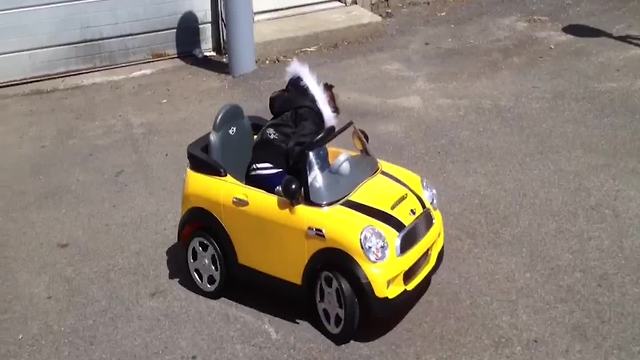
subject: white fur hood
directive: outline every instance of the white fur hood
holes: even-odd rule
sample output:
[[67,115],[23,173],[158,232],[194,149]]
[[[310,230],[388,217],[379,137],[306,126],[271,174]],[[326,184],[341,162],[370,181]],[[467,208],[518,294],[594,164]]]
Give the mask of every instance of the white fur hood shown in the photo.
[[300,77],[304,86],[306,86],[309,91],[314,98],[318,107],[322,113],[325,124],[325,127],[333,126],[337,125],[337,116],[332,112],[330,104],[323,87],[322,83],[318,80],[316,75],[312,72],[307,64],[294,59],[287,68],[287,75],[286,80],[288,81],[295,77]]

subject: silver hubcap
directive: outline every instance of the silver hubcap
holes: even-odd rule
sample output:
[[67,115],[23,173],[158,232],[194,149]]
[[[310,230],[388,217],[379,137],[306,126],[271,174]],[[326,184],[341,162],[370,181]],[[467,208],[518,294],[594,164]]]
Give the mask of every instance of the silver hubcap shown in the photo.
[[337,334],[341,331],[344,324],[344,317],[345,311],[344,300],[344,296],[336,278],[330,272],[322,272],[316,286],[316,297],[315,295],[317,309],[324,326],[331,334]]
[[[208,242],[203,238],[197,237],[192,240],[188,248],[187,259],[190,272],[192,277],[199,288],[206,292],[212,292],[218,287],[220,276],[220,263],[217,254],[220,252],[216,245]],[[217,251],[213,251],[215,246]]]

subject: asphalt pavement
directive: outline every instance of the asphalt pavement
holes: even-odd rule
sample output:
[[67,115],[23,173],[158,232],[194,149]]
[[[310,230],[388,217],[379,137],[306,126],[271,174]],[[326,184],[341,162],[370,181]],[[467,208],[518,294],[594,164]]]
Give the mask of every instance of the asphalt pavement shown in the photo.
[[0,359],[609,359],[640,359],[640,40],[640,2],[634,0],[455,1],[435,9],[425,1],[404,2],[387,21],[386,35],[335,49],[311,51],[302,56],[322,78],[335,83],[344,120],[352,119],[368,131],[375,154],[427,176],[439,191],[446,232],[446,258],[427,290],[388,320],[369,323],[356,340],[338,348],[309,323],[298,298],[285,289],[249,282],[218,301],[191,292],[174,246],[188,143],[209,129],[216,110],[227,102],[239,102],[249,113],[267,115],[268,94],[283,85],[285,63],[261,65],[253,74],[236,80],[198,66],[180,65],[142,76],[57,91],[13,95],[0,90]]

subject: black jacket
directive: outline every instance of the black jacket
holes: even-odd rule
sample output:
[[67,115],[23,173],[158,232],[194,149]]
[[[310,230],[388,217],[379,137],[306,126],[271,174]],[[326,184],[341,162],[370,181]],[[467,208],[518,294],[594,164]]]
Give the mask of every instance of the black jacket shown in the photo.
[[301,77],[294,77],[288,83],[285,89],[276,92],[270,97],[269,107],[273,117],[260,132],[257,136],[253,149],[251,164],[269,163],[276,167],[284,170],[291,175],[298,176],[300,171],[304,171],[304,163],[303,150],[304,146],[316,138],[325,129],[325,123],[322,112],[317,105],[315,99],[302,82]]

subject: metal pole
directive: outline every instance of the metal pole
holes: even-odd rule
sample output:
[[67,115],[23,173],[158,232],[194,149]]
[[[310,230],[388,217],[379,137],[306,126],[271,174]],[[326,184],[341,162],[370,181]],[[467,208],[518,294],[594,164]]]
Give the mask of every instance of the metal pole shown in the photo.
[[230,72],[233,77],[235,77],[252,72],[256,67],[256,54],[254,38],[254,17],[252,5],[252,0],[224,0],[224,10],[226,29],[227,50],[228,54]]

